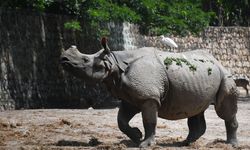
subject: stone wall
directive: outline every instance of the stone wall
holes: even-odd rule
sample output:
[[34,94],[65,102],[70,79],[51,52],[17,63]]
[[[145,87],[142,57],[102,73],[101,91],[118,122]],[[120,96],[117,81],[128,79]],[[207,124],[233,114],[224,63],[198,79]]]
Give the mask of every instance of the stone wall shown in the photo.
[[210,27],[203,31],[200,35],[196,36],[192,36],[192,35],[184,37],[180,37],[168,36],[172,39],[178,44],[178,48],[172,49],[162,43],[159,37],[154,37],[144,36],[139,34],[137,26],[133,26],[135,27],[131,27],[131,35],[129,36],[135,37],[136,41],[135,39],[132,43],[135,47],[140,47],[149,46],[158,47],[166,51],[179,52],[192,50],[197,49],[208,49],[227,69],[231,71],[232,74],[239,74],[246,75],[250,78],[250,27]]
[[[97,108],[105,108],[115,106],[118,101],[112,98],[100,84],[93,87],[86,86],[84,82],[79,80],[64,72],[59,63],[59,59],[62,49],[66,49],[71,45],[76,45],[83,53],[92,53],[98,51],[101,47],[98,40],[91,36],[93,31],[85,25],[84,20],[80,21],[83,28],[83,32],[74,32],[64,29],[63,23],[73,18],[69,16],[61,16],[49,14],[42,14],[27,12],[0,10],[0,110],[10,109],[43,108],[87,108],[91,106]],[[162,44],[159,37],[152,37],[140,35],[137,26],[126,23],[109,23],[107,25],[111,33],[109,40],[109,45],[112,50],[119,50],[149,46],[159,47],[163,50],[177,52],[186,51],[199,48],[204,48],[208,49],[233,73],[249,75],[250,67],[250,28],[238,27],[229,27],[225,28],[219,27],[209,27],[197,37],[194,36],[178,37],[169,36],[180,46],[176,49],[172,49]]]

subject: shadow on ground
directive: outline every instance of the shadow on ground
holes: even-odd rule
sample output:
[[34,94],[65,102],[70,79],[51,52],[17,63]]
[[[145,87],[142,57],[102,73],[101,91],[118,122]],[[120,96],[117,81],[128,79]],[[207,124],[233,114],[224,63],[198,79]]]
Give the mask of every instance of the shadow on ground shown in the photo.
[[83,146],[87,147],[91,146],[89,147],[97,146],[103,143],[101,142],[96,138],[95,139],[94,137],[90,139],[88,143],[84,142],[75,141],[65,140],[61,140],[59,141],[54,145],[59,146],[77,146],[75,147],[79,146]]

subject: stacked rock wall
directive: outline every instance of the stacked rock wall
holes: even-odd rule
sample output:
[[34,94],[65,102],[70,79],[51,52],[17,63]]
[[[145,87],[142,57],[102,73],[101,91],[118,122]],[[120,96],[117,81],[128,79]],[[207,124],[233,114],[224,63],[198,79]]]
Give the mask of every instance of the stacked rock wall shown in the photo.
[[137,40],[130,44],[134,44],[136,48],[147,46],[151,46],[160,48],[165,51],[180,52],[192,50],[197,49],[208,49],[227,69],[231,71],[232,74],[239,74],[246,75],[250,77],[250,27],[209,27],[203,31],[200,35],[196,36],[191,35],[183,37],[168,36],[172,39],[178,44],[178,48],[171,49],[167,46],[162,43],[160,37],[156,37],[144,36],[139,34],[137,26],[133,26],[130,31],[132,36],[136,37]]

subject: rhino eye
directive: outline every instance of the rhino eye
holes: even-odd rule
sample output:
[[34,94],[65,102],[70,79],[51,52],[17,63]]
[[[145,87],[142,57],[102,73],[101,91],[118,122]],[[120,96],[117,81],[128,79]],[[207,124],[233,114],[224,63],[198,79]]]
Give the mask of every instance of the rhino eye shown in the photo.
[[89,58],[85,57],[82,58],[82,59],[84,62],[85,63],[89,62]]

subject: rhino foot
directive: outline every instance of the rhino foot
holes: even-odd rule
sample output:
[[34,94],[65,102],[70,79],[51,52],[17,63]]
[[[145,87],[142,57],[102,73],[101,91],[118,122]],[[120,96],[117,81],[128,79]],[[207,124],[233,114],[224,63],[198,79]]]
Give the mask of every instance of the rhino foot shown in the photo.
[[140,142],[141,137],[142,139],[142,133],[138,128],[134,127],[135,128],[131,128],[131,133],[130,131],[131,135],[129,136],[134,143],[139,144]]
[[148,138],[140,143],[139,147],[141,148],[145,148],[149,146],[155,145],[156,144],[154,136],[150,136],[152,137]]
[[226,142],[227,143],[231,144],[234,148],[238,147],[238,140],[236,139],[232,139]]

